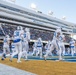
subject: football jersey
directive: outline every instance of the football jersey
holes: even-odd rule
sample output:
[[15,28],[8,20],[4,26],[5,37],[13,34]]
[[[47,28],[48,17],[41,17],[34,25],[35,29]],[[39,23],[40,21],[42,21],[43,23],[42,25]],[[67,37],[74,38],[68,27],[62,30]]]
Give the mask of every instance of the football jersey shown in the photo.
[[62,42],[63,42],[64,38],[64,35],[60,35],[59,37],[59,41]]
[[50,50],[50,44],[47,43],[45,47],[46,50]]
[[27,39],[26,31],[23,35],[24,39],[25,42]]
[[4,38],[3,43],[4,45],[8,45],[8,40],[9,42],[10,38]]
[[22,38],[23,32],[25,31],[21,30],[18,30],[14,31],[14,43],[19,42],[20,42],[20,41]]
[[74,47],[75,41],[70,41],[70,46],[71,48]]
[[37,42],[37,47],[42,47],[42,43],[41,42]]
[[11,46],[12,49],[16,48],[15,47],[14,43],[12,43]]

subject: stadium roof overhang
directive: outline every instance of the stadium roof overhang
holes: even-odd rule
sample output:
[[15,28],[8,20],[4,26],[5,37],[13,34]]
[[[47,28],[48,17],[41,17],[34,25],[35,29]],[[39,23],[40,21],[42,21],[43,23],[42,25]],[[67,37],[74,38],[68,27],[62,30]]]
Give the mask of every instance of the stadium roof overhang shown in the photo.
[[[12,25],[16,24],[14,25],[20,25],[30,27],[39,29],[44,30],[51,31],[55,31],[58,26],[53,25],[51,24],[43,23],[41,24],[31,19],[27,18],[26,17],[14,14],[13,12],[2,8],[0,8],[0,22],[5,23],[14,24]],[[67,34],[71,34],[69,31],[68,33],[66,29],[65,28],[63,33]]]
[[[12,24],[25,26],[29,27],[36,28],[43,30],[52,31],[56,31],[54,30],[58,27],[56,26],[43,24],[39,24],[32,21],[32,20],[21,17],[20,17],[16,15],[16,16],[12,14],[12,15],[8,13],[4,12],[0,12],[0,22],[5,23],[7,23]],[[64,32],[66,34],[70,34],[68,31],[68,33]]]

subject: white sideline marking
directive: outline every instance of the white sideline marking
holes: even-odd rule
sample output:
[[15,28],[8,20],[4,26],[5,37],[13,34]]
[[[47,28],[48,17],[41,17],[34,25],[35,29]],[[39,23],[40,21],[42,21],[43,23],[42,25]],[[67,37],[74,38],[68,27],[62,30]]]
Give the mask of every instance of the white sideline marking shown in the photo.
[[36,74],[22,70],[9,66],[5,65],[0,63],[0,75],[36,75]]

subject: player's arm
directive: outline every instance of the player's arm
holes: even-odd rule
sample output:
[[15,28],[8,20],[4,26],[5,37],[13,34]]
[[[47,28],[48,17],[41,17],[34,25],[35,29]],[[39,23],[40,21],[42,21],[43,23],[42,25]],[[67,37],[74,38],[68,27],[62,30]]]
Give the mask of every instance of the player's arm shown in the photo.
[[63,41],[66,41],[64,34],[63,36]]
[[42,42],[42,46],[43,48],[43,44]]
[[9,37],[7,43],[9,46],[10,42],[10,38]]
[[30,33],[28,33],[28,40],[30,43]]
[[24,31],[22,31],[20,35],[20,36],[23,40],[24,36]]
[[28,41],[29,43],[30,41],[30,33],[27,33],[26,31],[26,37]]

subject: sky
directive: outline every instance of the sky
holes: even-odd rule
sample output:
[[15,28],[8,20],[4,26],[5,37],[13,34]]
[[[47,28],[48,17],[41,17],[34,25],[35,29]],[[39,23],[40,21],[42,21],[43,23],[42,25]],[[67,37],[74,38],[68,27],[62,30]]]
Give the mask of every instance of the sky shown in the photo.
[[76,0],[16,0],[15,4],[16,4],[23,7],[30,9],[32,9],[30,7],[31,3],[37,4],[36,5],[38,10],[42,11],[42,13],[46,14],[49,12],[47,11],[52,11],[55,13],[52,15],[60,19],[64,16],[66,16],[66,21],[73,22],[71,23],[76,23]]

